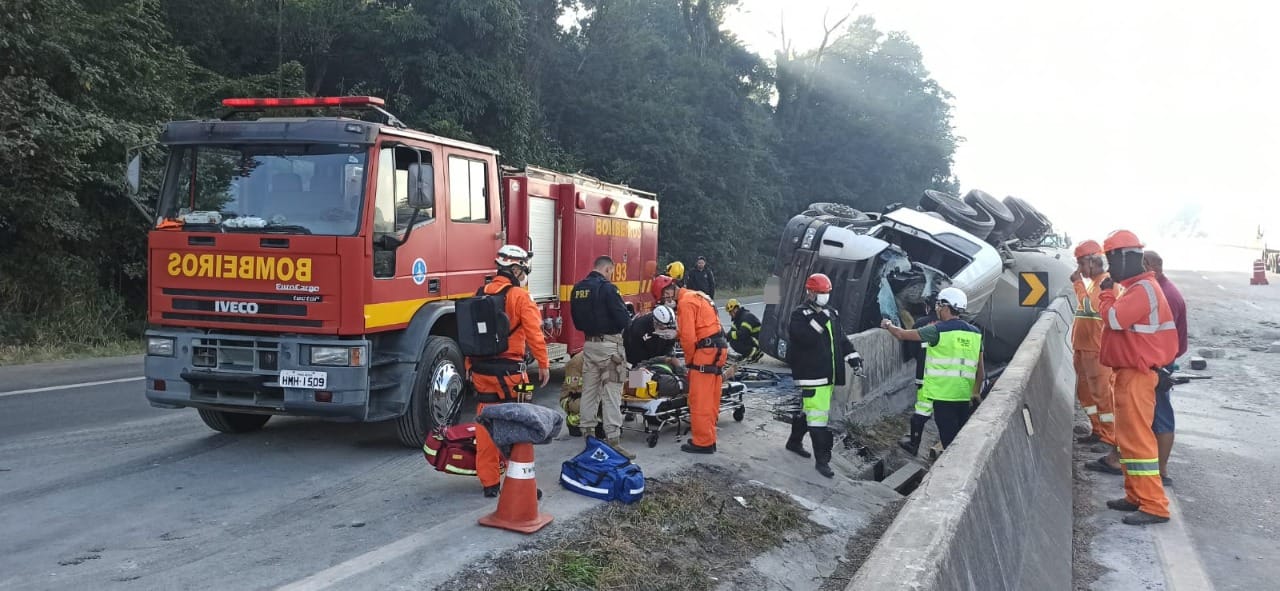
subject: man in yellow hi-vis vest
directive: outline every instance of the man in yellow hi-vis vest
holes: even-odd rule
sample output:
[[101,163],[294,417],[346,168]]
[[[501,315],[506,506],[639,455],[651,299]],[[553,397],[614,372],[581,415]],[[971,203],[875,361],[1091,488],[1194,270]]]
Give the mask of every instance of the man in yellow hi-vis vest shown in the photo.
[[914,330],[905,330],[894,325],[887,319],[880,325],[898,339],[905,341],[918,341],[928,343],[925,358],[924,382],[920,392],[921,397],[933,402],[933,416],[944,449],[949,446],[969,418],[973,401],[979,400],[985,376],[981,330],[959,318],[967,306],[967,297],[959,288],[949,287],[938,293],[936,308],[939,322]]

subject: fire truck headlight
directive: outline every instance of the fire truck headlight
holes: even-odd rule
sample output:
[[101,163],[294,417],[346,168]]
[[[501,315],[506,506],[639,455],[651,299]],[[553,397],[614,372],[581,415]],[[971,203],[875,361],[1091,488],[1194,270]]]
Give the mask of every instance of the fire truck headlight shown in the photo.
[[173,338],[165,337],[148,337],[147,344],[147,355],[173,357],[175,348],[175,342]]
[[341,347],[329,346],[311,346],[310,351],[310,365],[337,366],[362,366],[366,356],[364,346],[353,347],[345,346]]

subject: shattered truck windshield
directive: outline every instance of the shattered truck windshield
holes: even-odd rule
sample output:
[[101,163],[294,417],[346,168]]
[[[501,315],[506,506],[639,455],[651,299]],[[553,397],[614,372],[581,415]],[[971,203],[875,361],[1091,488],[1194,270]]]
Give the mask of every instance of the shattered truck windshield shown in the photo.
[[364,147],[332,144],[297,144],[293,145],[202,145],[173,147],[160,200],[158,228],[206,231],[234,231],[334,235],[351,235],[357,232],[362,203],[366,154]]

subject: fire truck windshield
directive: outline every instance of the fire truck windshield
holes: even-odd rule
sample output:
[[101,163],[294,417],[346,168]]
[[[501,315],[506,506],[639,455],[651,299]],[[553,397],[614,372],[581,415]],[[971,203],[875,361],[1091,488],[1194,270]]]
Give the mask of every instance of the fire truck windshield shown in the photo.
[[161,194],[158,227],[197,230],[343,235],[354,235],[358,229],[363,197],[366,150],[360,146],[321,144],[261,145],[209,144],[211,145],[173,146]]

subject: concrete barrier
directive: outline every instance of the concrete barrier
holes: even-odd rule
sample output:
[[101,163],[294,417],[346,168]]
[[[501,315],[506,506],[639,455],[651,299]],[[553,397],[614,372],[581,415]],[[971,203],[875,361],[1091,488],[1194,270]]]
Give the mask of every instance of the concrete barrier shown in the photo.
[[1072,580],[1072,501],[1071,460],[1074,378],[1069,337],[1072,314],[1066,299],[1058,299],[1040,316],[991,393],[905,505],[847,589],[984,590],[1071,589]]
[[863,359],[865,378],[857,378],[848,373],[845,386],[838,388],[833,393],[833,405],[832,420],[837,423],[867,424],[872,423],[887,415],[902,411],[915,402],[915,390],[913,384],[915,363],[904,354],[904,346],[883,329],[875,328],[853,335],[851,341]]

